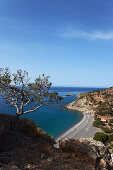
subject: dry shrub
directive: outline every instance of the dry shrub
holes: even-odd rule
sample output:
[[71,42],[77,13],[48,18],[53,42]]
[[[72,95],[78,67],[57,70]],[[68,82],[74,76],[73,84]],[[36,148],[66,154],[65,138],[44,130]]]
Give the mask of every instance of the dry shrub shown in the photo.
[[53,145],[54,143],[55,145],[55,141],[53,137],[49,135],[43,130],[38,126],[36,124],[33,120],[26,118],[18,119],[20,118],[16,119],[15,119],[13,123],[14,125],[13,124],[13,129],[16,130],[20,131],[28,136],[33,138],[38,142],[40,142],[45,143],[45,142]]

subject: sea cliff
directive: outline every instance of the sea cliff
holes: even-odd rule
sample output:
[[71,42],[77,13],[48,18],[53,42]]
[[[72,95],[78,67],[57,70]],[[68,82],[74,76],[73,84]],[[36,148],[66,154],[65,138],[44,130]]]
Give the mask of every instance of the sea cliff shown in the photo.
[[67,105],[67,109],[76,110],[92,114],[93,116],[96,113],[102,112],[100,113],[105,113],[105,112],[109,114],[109,113],[113,111],[113,99],[112,101],[113,97],[113,87],[110,87],[110,88],[102,90],[92,91],[94,92],[83,93],[77,94],[78,99],[75,101]]
[[86,96],[82,97],[78,98],[79,99],[67,105],[67,109],[81,111],[81,112],[92,113],[90,114],[94,115],[95,111],[93,107],[91,105],[91,101],[90,100],[88,101]]

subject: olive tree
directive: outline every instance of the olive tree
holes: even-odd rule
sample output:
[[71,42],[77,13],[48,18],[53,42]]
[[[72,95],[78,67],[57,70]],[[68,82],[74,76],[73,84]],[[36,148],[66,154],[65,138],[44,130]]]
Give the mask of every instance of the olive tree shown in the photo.
[[53,83],[49,82],[49,76],[45,76],[44,73],[42,76],[38,76],[34,81],[35,82],[30,83],[30,79],[28,75],[28,72],[24,71],[23,71],[20,69],[15,72],[17,73],[12,74],[8,68],[1,68],[0,71],[0,94],[6,102],[9,105],[16,108],[16,113],[17,117],[22,116],[20,115],[30,113],[35,111],[41,107],[45,105],[53,102],[57,102],[60,100],[62,100],[62,97],[58,96],[58,93],[56,92],[50,92],[49,90],[52,84]]

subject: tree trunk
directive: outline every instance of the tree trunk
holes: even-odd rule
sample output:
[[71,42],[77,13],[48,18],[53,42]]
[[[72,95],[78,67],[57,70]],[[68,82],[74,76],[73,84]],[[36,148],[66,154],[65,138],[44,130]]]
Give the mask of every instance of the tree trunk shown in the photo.
[[20,117],[22,115],[17,113],[16,114],[16,119]]

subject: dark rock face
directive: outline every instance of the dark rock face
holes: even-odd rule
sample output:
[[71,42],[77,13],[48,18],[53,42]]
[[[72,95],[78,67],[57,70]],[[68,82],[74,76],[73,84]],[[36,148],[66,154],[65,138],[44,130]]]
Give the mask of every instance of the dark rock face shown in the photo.
[[76,154],[77,157],[79,157],[79,159],[83,160],[88,163],[93,165],[95,167],[93,168],[99,169],[99,170],[104,168],[109,169],[110,167],[110,160],[111,162],[110,154],[108,150],[102,143],[94,141],[95,140],[83,139],[70,139],[66,138],[64,139],[59,142],[59,146],[61,150],[66,151],[64,152],[72,153]]

